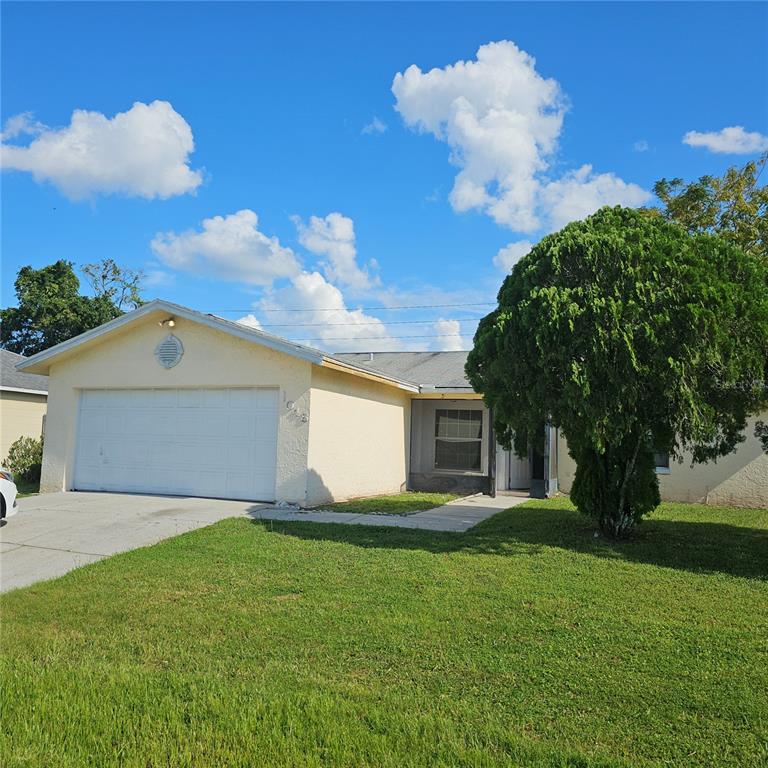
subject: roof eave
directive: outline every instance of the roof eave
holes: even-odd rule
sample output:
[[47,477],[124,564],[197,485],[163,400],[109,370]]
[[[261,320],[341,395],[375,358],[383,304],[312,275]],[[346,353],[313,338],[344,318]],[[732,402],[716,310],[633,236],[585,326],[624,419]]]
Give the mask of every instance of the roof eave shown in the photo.
[[322,352],[307,347],[303,347],[225,319],[203,314],[174,303],[158,299],[149,302],[136,309],[102,325],[38,353],[17,364],[16,370],[45,375],[54,359],[82,345],[95,340],[155,312],[161,311],[229,333],[234,336],[250,341],[259,343],[267,347],[319,365],[324,357]]

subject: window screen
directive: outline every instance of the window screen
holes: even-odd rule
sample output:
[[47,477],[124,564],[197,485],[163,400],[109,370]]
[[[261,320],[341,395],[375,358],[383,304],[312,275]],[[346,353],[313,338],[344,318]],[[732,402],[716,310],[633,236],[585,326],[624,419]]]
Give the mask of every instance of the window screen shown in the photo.
[[468,471],[481,471],[482,428],[483,412],[479,410],[449,409],[437,409],[435,420],[435,468],[443,470]]

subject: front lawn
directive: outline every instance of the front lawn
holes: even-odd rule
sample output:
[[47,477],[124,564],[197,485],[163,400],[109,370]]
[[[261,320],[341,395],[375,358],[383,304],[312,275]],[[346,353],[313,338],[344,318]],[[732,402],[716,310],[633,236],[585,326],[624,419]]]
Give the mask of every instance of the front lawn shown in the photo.
[[593,537],[593,528],[563,501],[533,501],[500,514],[464,535],[403,529],[234,519],[85,567],[58,580],[7,594],[0,601],[2,617],[0,764],[4,766],[212,767],[217,766],[545,766],[550,767],[759,766],[768,764],[768,511],[666,505],[644,524],[635,541],[616,545]]
[[403,515],[430,509],[441,506],[460,497],[459,495],[446,493],[409,492],[369,497],[323,505],[318,509],[359,514],[378,514]]

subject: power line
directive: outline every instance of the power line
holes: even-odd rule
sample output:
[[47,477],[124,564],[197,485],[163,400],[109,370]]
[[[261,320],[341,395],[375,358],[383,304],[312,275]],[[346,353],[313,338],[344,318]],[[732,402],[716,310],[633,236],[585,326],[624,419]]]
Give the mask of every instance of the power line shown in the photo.
[[435,318],[427,320],[376,321],[355,323],[289,323],[267,324],[261,325],[262,328],[299,327],[323,327],[346,326],[360,326],[379,325],[383,323],[387,325],[400,324],[433,324],[441,320],[445,321],[468,322],[479,322],[480,318]]
[[326,343],[341,341],[355,341],[366,340],[387,341],[403,339],[419,339],[442,338],[455,338],[455,334],[437,334],[435,335],[419,335],[393,336],[353,337],[331,337],[327,338],[323,337],[299,338],[295,338],[287,339],[288,341],[299,342],[322,341]]
[[348,311],[387,311],[413,309],[448,308],[493,306],[496,302],[475,302],[473,303],[443,304],[409,305],[395,306],[376,306],[347,308],[343,307],[325,308],[272,308],[266,309],[250,307],[248,308],[231,308],[225,309],[209,310],[209,313],[218,312],[293,312],[325,312]]

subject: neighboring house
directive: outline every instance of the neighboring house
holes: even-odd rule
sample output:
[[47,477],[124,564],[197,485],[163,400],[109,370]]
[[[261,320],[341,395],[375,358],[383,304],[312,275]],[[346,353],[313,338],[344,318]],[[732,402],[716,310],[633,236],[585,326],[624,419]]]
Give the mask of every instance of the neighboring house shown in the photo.
[[[488,411],[463,374],[466,352],[327,354],[245,326],[162,301],[153,301],[130,313],[21,362],[21,371],[49,375],[49,399],[41,490],[97,490],[157,493],[287,502],[307,507],[349,497],[396,492],[407,488],[492,492],[497,489],[528,488],[539,496],[570,488],[573,465],[554,429],[545,430],[545,453],[523,461],[495,445]],[[697,470],[674,464],[662,478],[662,490],[672,498],[740,504],[768,504],[768,456],[756,453],[757,442],[750,437],[735,455]]]
[[23,373],[17,370],[16,366],[27,359],[23,356],[0,348],[0,461],[4,461],[12,443],[22,436],[41,438],[47,406],[47,396],[48,380],[46,376]]

